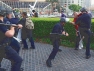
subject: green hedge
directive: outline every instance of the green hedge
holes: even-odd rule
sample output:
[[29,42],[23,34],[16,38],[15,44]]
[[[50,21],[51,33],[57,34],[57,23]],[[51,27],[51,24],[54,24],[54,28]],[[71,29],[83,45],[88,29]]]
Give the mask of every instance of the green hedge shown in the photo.
[[[33,31],[33,34],[34,38],[41,39],[41,41],[46,41],[48,42],[46,43],[50,43],[49,38],[49,33],[51,32],[54,25],[59,22],[59,18],[32,18],[32,19],[34,23],[35,27]],[[69,34],[69,35],[67,38],[66,36],[62,36],[62,44],[66,44],[69,46],[70,45],[71,47],[71,43],[74,43],[75,41],[75,31],[74,26],[67,22],[65,25],[64,29],[65,27],[65,29]],[[93,29],[94,25],[94,19],[92,19],[93,23],[92,24],[92,31],[94,31],[94,27]],[[93,41],[94,37],[92,37],[91,43],[92,43],[94,43],[94,39]],[[71,18],[70,20],[72,21],[74,19]],[[91,47],[94,47],[94,45],[92,44]],[[45,39],[46,39],[47,40],[45,40]],[[65,45],[65,46],[66,46],[67,45]]]

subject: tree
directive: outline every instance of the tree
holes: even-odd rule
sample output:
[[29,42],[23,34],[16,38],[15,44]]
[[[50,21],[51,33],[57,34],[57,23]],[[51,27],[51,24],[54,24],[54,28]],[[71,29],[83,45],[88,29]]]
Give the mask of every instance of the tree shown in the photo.
[[75,11],[80,11],[78,10],[82,7],[80,6],[75,4],[71,4],[69,7],[70,10]]

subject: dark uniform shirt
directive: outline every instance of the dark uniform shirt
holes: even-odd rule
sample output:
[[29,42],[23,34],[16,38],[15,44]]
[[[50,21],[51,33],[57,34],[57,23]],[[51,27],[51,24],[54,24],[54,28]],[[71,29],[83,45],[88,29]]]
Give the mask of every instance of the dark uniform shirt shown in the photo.
[[7,24],[11,24],[10,19],[8,18],[4,18],[4,23]]
[[91,27],[91,18],[89,14],[85,13],[83,14],[79,17],[78,18],[76,21],[76,23],[77,25],[78,23],[80,28],[85,28],[90,29]]
[[53,28],[52,33],[55,33],[62,34],[62,33],[64,30],[63,24],[62,26],[60,23],[57,23]]
[[[3,25],[0,25],[0,32],[1,30],[2,34],[0,34],[0,39],[4,41],[0,41],[0,44],[4,43],[10,40],[8,39],[10,38],[6,38],[4,37],[6,32],[7,31],[8,31],[7,27]],[[0,23],[3,23],[5,22],[2,22],[0,19]]]
[[[6,26],[4,26],[0,25],[0,31],[2,31],[4,33],[8,30]],[[3,23],[5,22],[2,22],[0,19],[0,23]]]
[[[16,24],[17,25],[20,19],[18,18],[12,18],[10,19],[6,17],[5,19],[4,17],[4,23],[7,24]],[[18,30],[16,27],[15,31],[15,35],[13,36],[17,36],[19,28]],[[10,26],[7,28],[10,29]]]
[[12,24],[16,24],[17,25],[20,19],[18,18],[11,18],[10,21]]

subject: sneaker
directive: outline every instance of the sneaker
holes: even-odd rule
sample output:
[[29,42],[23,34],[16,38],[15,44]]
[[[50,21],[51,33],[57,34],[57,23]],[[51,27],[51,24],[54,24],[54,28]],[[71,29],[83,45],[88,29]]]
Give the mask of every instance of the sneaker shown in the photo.
[[61,52],[63,50],[59,49],[58,48],[58,52]]
[[79,48],[74,48],[74,50],[79,50]]
[[24,50],[28,50],[28,48],[21,48]]

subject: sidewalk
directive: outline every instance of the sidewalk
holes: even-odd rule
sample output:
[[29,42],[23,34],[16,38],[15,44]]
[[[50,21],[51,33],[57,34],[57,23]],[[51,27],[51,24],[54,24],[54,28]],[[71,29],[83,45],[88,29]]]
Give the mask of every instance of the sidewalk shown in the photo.
[[[21,48],[20,54],[23,59],[23,62],[22,66],[24,69],[24,71],[94,71],[94,52],[92,49],[91,51],[91,55],[92,55],[90,59],[85,59],[85,51],[84,49],[80,50],[77,51],[72,48],[69,48],[60,46],[60,49],[62,49],[62,52],[58,52],[58,53],[56,57],[52,62],[52,66],[53,64],[52,68],[48,68],[46,65],[46,61],[48,57],[51,52],[52,48],[52,45],[40,43],[35,43],[36,47],[36,48],[35,50],[31,49],[27,50],[22,50]],[[3,59],[2,63],[2,67],[6,69],[8,70],[6,71],[10,71],[10,62],[8,61],[9,60]]]

